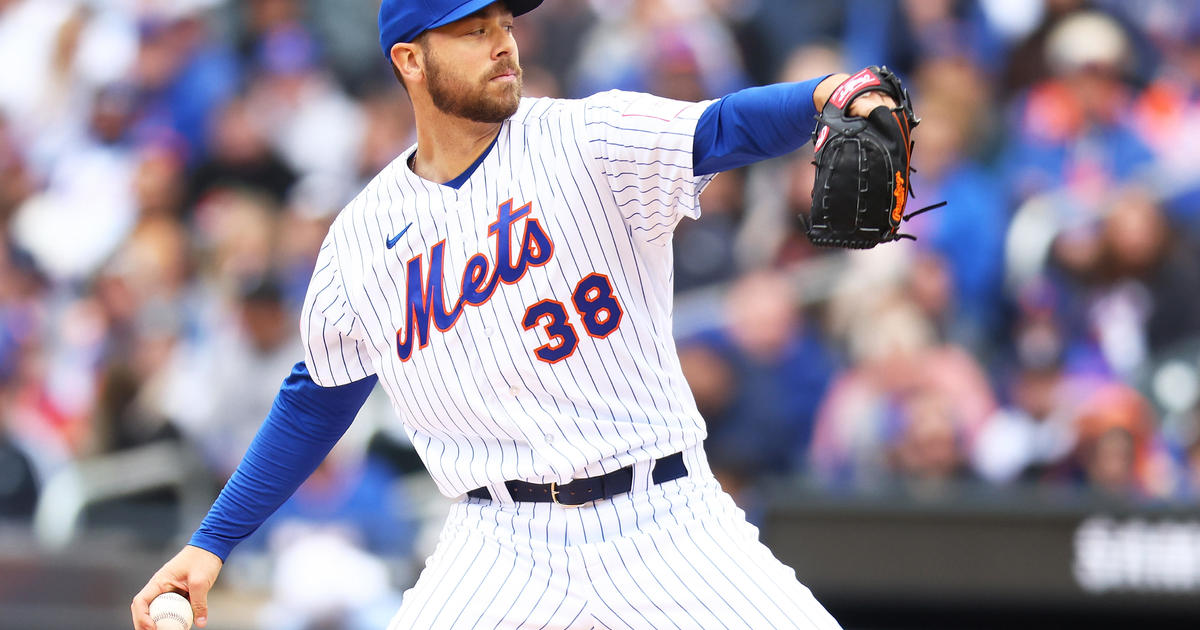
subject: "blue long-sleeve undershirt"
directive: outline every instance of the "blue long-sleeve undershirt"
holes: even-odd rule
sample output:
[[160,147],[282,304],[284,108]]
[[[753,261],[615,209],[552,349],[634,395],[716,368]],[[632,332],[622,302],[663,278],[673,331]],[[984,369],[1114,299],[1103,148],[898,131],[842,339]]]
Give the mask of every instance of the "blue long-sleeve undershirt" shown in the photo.
[[[254,532],[312,473],[346,431],[378,380],[373,376],[339,387],[321,387],[312,380],[303,362],[299,362],[284,382],[268,415],[244,457],[188,544],[208,550],[224,560],[236,545]],[[808,81],[749,88],[729,95],[712,103],[700,117],[694,137],[693,169],[697,176],[731,169],[792,152],[809,140],[816,110],[811,98],[822,77]]]
[[816,113],[813,97],[816,86],[827,77],[823,76],[803,82],[777,84],[740,90],[715,101],[701,114],[693,139],[693,171],[699,176],[740,167],[758,161],[784,155],[799,148],[810,139]]
[[208,550],[224,560],[236,544],[250,535],[287,500],[318,466],[349,427],[377,382],[377,377],[373,376],[342,386],[324,388],[313,382],[304,363],[299,361],[284,381],[264,422],[239,465],[188,544]]

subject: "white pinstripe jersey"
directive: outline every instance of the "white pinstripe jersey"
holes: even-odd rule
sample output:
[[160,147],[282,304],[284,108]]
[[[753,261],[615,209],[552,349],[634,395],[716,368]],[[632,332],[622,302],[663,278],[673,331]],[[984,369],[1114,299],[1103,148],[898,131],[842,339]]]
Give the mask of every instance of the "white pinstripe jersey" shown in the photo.
[[706,431],[679,365],[672,335],[672,233],[681,216],[698,217],[698,194],[708,180],[691,172],[695,124],[706,105],[613,90],[581,100],[523,99],[516,114],[503,124],[495,145],[459,190],[423,180],[406,166],[413,146],[384,169],[336,218],[321,249],[300,320],[307,365],[314,381],[323,386],[341,385],[376,373],[439,489],[448,497],[513,478],[546,483],[611,471],[637,461],[660,457],[702,442]]

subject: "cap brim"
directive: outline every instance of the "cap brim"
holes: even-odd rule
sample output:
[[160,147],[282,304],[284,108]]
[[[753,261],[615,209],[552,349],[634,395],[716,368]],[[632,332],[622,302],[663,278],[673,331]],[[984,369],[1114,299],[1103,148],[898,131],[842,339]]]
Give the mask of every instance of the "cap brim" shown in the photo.
[[472,0],[463,4],[433,24],[429,26],[427,30],[431,30],[451,23],[471,15],[497,2],[504,2],[515,17],[531,11],[539,6],[544,0]]

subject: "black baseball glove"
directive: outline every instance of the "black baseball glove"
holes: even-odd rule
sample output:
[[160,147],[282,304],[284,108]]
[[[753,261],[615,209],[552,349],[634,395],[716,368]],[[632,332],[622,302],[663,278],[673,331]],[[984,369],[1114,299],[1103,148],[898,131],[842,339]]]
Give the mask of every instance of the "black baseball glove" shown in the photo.
[[[946,204],[940,203],[905,215],[907,200],[913,194],[910,182],[911,131],[919,122],[913,111],[911,100],[896,75],[884,67],[870,66],[853,75],[834,90],[818,117],[813,134],[816,171],[810,216],[806,224],[806,235],[814,245],[858,249],[871,248],[880,243],[915,237],[898,232],[899,224],[917,214]],[[857,96],[870,91],[884,92],[898,104],[897,108],[877,107],[865,118],[849,115],[849,105]]]

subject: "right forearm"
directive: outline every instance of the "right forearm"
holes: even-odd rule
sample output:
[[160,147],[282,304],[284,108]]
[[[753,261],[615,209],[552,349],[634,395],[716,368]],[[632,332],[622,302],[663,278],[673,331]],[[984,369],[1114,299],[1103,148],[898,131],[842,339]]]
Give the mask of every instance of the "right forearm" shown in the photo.
[[325,388],[316,385],[308,375],[303,363],[299,363],[283,384],[272,408],[246,454],[190,541],[190,545],[209,551],[224,561],[234,546],[254,532],[282,503],[288,499],[328,454],[350,425],[376,382],[373,376],[344,386]]

